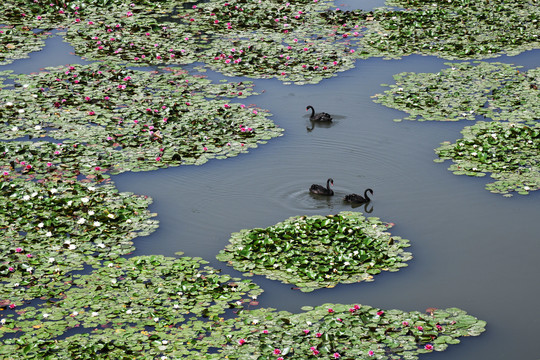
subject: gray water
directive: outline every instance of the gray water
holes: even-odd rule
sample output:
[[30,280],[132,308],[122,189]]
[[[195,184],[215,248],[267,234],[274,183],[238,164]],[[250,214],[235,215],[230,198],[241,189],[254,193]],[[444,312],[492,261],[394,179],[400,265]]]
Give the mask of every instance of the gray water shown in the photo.
[[[217,261],[214,256],[228,243],[230,234],[244,228],[267,227],[295,215],[331,214],[352,208],[340,200],[346,193],[361,192],[368,187],[374,188],[373,215],[396,224],[391,233],[410,240],[414,259],[400,272],[377,275],[374,282],[343,285],[306,294],[280,283],[259,276],[251,278],[266,291],[259,299],[261,305],[296,312],[304,305],[318,305],[326,302],[359,303],[381,308],[424,311],[427,307],[458,307],[488,322],[487,331],[477,338],[463,338],[461,345],[451,346],[446,352],[422,355],[421,359],[503,360],[512,359],[539,359],[540,351],[536,343],[540,316],[538,275],[540,271],[540,205],[538,193],[507,198],[487,192],[483,187],[488,180],[454,175],[446,169],[450,163],[434,164],[434,149],[443,141],[453,141],[460,136],[461,129],[474,122],[392,122],[406,114],[372,103],[371,95],[384,91],[380,84],[393,82],[392,75],[401,71],[436,72],[445,67],[445,60],[421,56],[410,56],[400,60],[387,61],[379,59],[358,61],[356,68],[315,85],[298,86],[286,85],[274,80],[255,80],[256,89],[265,93],[243,100],[271,111],[273,122],[285,129],[284,135],[243,155],[225,160],[213,160],[201,166],[187,166],[142,173],[127,173],[112,177],[119,189],[151,196],[154,200],[150,210],[157,213],[161,225],[153,235],[135,240],[136,255],[162,254],[171,256],[180,250],[189,256],[199,256],[234,276],[241,274]],[[2,68],[28,73],[43,67],[78,62],[82,59],[68,54],[73,50],[59,37],[48,40],[46,48],[41,52]],[[317,127],[309,133],[305,107],[309,104],[334,116],[336,120],[330,127]],[[336,196],[324,200],[312,198],[307,191],[312,183],[323,184],[329,176],[334,179]],[[514,57],[502,57],[492,60],[524,65],[525,69],[539,66],[540,51],[536,50]],[[223,78],[220,74],[207,73],[213,79]]]

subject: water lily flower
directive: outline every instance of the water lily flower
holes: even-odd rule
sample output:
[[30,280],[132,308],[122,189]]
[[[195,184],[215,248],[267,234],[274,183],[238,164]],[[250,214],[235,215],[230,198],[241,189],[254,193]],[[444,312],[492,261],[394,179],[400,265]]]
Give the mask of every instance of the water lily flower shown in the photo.
[[368,356],[373,356],[374,355],[374,351],[373,350],[369,350],[368,352]]
[[239,339],[238,342],[239,345],[244,345],[242,344],[246,343],[246,340],[242,338],[243,339]]
[[337,352],[336,351],[333,355],[334,358],[336,359],[341,357],[341,355]]
[[424,349],[429,350],[433,350],[433,345],[429,344],[426,344],[424,347]]
[[281,350],[277,348],[275,350],[274,348],[273,354],[276,355],[277,355],[281,354]]

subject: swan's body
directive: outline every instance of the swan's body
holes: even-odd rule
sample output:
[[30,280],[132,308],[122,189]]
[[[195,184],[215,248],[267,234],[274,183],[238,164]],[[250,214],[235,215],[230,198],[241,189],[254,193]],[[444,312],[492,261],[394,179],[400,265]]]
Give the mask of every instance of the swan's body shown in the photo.
[[359,195],[354,193],[345,196],[344,199],[345,202],[358,203],[367,203],[371,201],[367,193],[370,192],[372,196],[373,194],[373,190],[369,188],[365,190],[363,198],[361,195]]
[[326,188],[321,185],[315,184],[311,186],[309,191],[314,194],[330,196],[334,195],[334,191],[330,189],[330,184],[334,185],[333,184],[333,179],[330,178],[327,180],[327,184]]
[[313,121],[328,122],[332,121],[332,116],[327,113],[323,112],[319,113],[315,113],[315,112],[314,108],[311,105],[307,106],[306,110],[307,112],[310,108],[312,112],[310,116],[310,120]]

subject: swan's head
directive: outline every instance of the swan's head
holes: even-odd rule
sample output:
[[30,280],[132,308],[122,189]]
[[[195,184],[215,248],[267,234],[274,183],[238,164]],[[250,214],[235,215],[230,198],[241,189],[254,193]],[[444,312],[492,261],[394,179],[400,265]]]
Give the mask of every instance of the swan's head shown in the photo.
[[330,178],[327,180],[328,182],[329,183],[332,185],[334,185],[333,180],[334,179]]

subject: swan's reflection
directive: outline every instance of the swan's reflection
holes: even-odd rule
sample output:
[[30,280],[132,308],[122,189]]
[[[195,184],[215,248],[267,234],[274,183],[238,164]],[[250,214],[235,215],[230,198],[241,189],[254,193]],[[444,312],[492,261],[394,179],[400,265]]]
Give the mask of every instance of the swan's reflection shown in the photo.
[[311,126],[306,127],[306,130],[309,132],[314,131],[312,130],[316,127],[321,128],[329,128],[335,124],[334,122],[326,122],[314,121],[310,120]]
[[[367,213],[368,214],[372,212],[373,211],[373,207],[370,202],[366,202],[368,203],[350,203],[351,207],[351,208],[355,209],[355,208],[363,206],[364,208],[364,209],[363,213]],[[370,206],[369,208],[368,210],[368,206]]]

